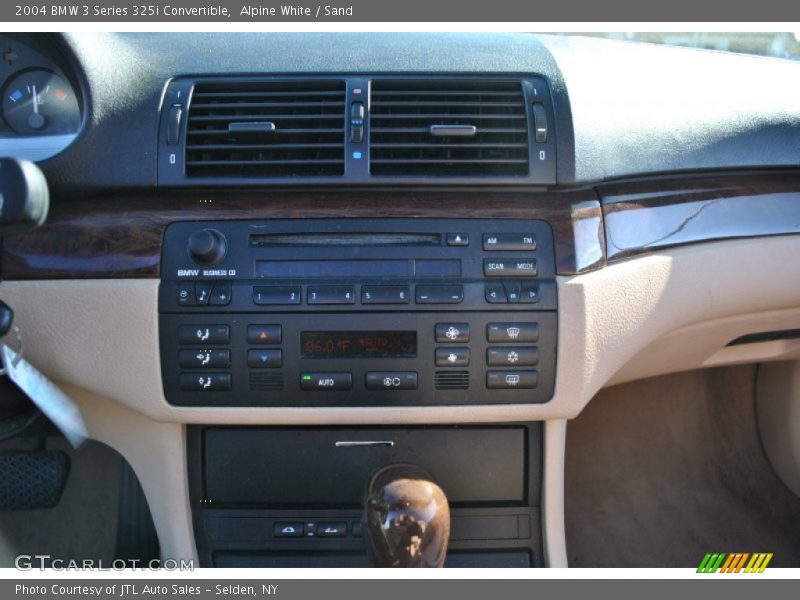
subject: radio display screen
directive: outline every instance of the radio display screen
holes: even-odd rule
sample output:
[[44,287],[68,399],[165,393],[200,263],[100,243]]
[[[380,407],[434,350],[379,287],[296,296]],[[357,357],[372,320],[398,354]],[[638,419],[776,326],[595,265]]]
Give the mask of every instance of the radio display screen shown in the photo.
[[301,354],[303,358],[413,358],[417,356],[417,331],[305,331],[300,334],[301,348]]

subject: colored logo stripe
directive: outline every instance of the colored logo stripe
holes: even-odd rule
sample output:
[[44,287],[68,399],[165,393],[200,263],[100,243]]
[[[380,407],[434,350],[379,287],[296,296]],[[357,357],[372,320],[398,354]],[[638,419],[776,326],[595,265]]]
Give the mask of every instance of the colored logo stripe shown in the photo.
[[725,573],[738,573],[743,570],[746,573],[763,573],[773,556],[773,553],[756,553],[752,554],[748,553],[706,553],[703,558],[696,572],[701,573],[712,573],[716,572]]

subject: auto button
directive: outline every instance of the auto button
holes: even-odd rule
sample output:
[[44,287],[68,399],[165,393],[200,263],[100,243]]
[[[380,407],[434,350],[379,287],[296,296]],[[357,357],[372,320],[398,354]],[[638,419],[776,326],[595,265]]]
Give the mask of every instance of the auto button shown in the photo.
[[314,372],[300,374],[300,388],[305,391],[327,391],[348,390],[352,388],[352,373],[348,372],[326,372],[324,373]]

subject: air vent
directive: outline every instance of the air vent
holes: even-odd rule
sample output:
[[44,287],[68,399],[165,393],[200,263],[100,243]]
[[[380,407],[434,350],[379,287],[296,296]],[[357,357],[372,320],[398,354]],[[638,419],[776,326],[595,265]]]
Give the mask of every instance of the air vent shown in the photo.
[[435,388],[441,390],[465,390],[469,388],[469,372],[465,371],[437,371],[435,374]]
[[379,80],[372,83],[370,110],[370,170],[373,175],[460,176],[527,176],[529,172],[529,138],[524,95],[520,81],[485,81],[475,80],[419,81]]
[[249,376],[250,391],[278,391],[282,390],[284,385],[283,376],[280,372],[270,373],[253,373],[251,372]]
[[344,174],[345,81],[272,81],[210,82],[206,81],[195,84],[189,109],[185,161],[186,176],[191,177],[251,177],[340,176]]

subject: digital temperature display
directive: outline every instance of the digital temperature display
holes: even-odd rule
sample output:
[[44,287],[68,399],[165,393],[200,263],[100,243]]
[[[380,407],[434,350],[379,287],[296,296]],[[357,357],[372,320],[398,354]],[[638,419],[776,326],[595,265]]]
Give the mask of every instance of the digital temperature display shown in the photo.
[[417,331],[326,331],[324,332],[301,332],[301,353],[303,358],[412,358],[417,356]]

